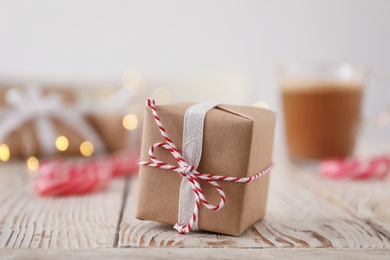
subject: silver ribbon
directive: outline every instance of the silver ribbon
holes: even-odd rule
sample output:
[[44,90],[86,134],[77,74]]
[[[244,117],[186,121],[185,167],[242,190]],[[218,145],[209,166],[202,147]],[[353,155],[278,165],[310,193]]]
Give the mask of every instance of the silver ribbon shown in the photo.
[[[197,168],[200,162],[202,152],[204,121],[207,112],[220,103],[214,102],[212,103],[203,103],[191,106],[187,110],[185,114],[184,121],[182,153],[183,157],[187,163]],[[189,181],[183,177],[180,189],[178,219],[178,224],[183,225],[190,223],[196,200]],[[198,219],[197,218],[192,229],[198,230]]]

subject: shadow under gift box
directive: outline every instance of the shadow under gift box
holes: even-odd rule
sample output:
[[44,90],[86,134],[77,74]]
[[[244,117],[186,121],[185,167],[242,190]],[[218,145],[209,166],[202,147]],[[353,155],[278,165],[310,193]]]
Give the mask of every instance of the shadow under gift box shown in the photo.
[[[200,173],[239,177],[250,177],[268,167],[272,162],[272,155],[276,115],[273,111],[261,108],[226,105],[219,105],[206,113],[204,129],[202,155],[198,169]],[[202,230],[237,236],[241,235],[246,229],[265,216],[269,179],[271,175],[267,174],[259,179],[249,183],[239,183],[223,181],[218,181],[226,196],[226,202],[223,208],[217,211],[210,210],[201,204],[199,214],[198,228]],[[180,187],[182,179],[180,174],[172,171],[149,167],[141,165],[140,170],[138,203],[136,217],[143,220],[150,220],[170,224],[177,224]],[[184,115],[190,104],[175,104],[171,105],[156,106],[159,116],[169,136],[181,152],[183,133]],[[144,128],[141,152],[141,160],[150,161],[148,150],[155,143],[164,141],[149,109],[145,114]],[[206,199],[216,206],[221,198],[215,188],[206,182],[201,180],[199,181]],[[155,156],[160,160],[175,165],[177,164],[172,155],[164,149],[155,149]]]

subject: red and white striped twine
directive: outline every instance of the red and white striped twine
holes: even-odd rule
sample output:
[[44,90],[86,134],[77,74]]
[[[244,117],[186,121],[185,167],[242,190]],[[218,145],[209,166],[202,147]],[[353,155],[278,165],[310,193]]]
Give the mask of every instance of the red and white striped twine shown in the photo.
[[[173,227],[181,234],[189,233],[193,228],[195,222],[198,218],[200,203],[202,203],[206,208],[217,211],[223,207],[226,200],[225,194],[223,190],[216,180],[243,183],[251,182],[258,179],[271,171],[273,164],[270,165],[260,172],[250,177],[244,177],[242,178],[199,173],[194,167],[186,162],[171,139],[169,137],[158,115],[155,105],[155,101],[152,99],[148,99],[146,105],[151,109],[153,116],[161,134],[164,138],[166,142],[155,143],[149,150],[149,156],[152,162],[139,160],[138,163],[140,165],[174,171],[179,173],[184,178],[188,180],[194,193],[196,201],[190,222],[188,224],[182,225],[177,224]],[[208,202],[203,194],[202,189],[199,183],[199,179],[206,181],[216,188],[220,196],[220,201],[218,205],[213,205]],[[176,160],[178,164],[177,166],[169,164],[159,160],[154,155],[155,148],[162,148],[168,150]]]

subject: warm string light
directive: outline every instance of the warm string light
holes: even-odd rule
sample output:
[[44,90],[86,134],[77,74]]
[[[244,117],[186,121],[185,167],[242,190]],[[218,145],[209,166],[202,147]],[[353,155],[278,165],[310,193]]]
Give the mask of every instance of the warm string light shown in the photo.
[[29,170],[33,171],[37,171],[39,167],[39,161],[36,157],[32,156],[27,159],[27,166]]
[[[87,141],[82,142],[80,146],[80,154],[86,157],[91,156],[94,152],[94,147],[93,145],[90,141],[86,140]],[[65,151],[68,149],[69,145],[69,141],[67,137],[63,136],[60,136],[56,138],[56,143],[55,141],[56,148],[60,151]],[[26,161],[27,167],[30,171],[37,171],[38,169],[40,164],[38,158],[34,156],[30,156]],[[9,160],[9,149],[7,145],[3,144],[4,145],[0,145],[0,160],[5,161]],[[8,158],[7,156],[8,153]]]
[[87,141],[82,142],[80,146],[80,150],[79,148],[81,155],[82,155],[86,157],[90,156],[92,155],[94,151],[94,147],[92,143],[90,141],[86,140]]
[[67,150],[69,146],[69,142],[67,138],[68,137],[63,136],[59,136],[59,138],[58,136],[55,142],[56,148],[60,151],[65,151]]
[[122,123],[125,129],[126,128],[128,130],[135,130],[138,125],[138,118],[133,114],[128,114],[123,118]]
[[6,144],[1,144],[0,147],[0,160],[4,162],[8,161],[10,158],[10,150],[8,145]]
[[[79,150],[81,154],[81,155],[86,157],[91,156],[94,152],[94,147],[92,143],[90,141],[86,140],[80,144]],[[63,136],[59,136],[56,140],[56,148],[60,151],[65,151],[68,149],[69,145],[69,141],[67,137]]]

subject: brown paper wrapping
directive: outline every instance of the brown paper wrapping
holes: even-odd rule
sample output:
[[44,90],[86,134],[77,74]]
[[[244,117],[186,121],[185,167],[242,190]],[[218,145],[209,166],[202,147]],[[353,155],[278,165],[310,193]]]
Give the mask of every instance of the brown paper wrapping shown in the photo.
[[[94,113],[85,115],[85,119],[95,130],[103,142],[108,153],[127,148],[128,144],[128,137],[130,133],[123,127],[122,123],[123,115],[120,113],[113,113],[99,114]],[[38,156],[42,155],[42,151],[36,134],[33,121],[28,121],[21,127],[10,133],[4,142],[10,147],[11,157],[24,157],[33,155]],[[58,152],[58,154],[67,156],[72,155],[80,155],[79,146],[86,138],[56,119],[51,119],[53,127],[58,136],[63,135],[67,137],[69,141],[69,148],[65,151]],[[77,90],[71,86],[56,86],[44,85],[42,87],[43,95],[46,95],[55,93],[61,95],[63,101],[68,105],[75,103],[77,96]],[[19,88],[22,92],[25,88],[19,87],[19,84],[0,83],[0,109],[8,106],[5,100],[5,92],[11,88]],[[133,132],[134,140],[137,136]],[[96,154],[103,151],[95,151]]]
[[127,129],[125,129],[122,123],[123,115],[119,114],[109,114],[89,115],[87,116],[88,120],[91,124],[94,127],[104,143],[108,152],[114,152],[125,148],[128,146],[128,142],[127,138],[130,133]]
[[[23,126],[11,132],[3,142],[9,146],[11,158],[18,157],[38,156],[42,155],[42,150],[39,144],[38,138],[35,129],[33,120],[26,122]],[[58,152],[62,155],[79,155],[79,145],[86,139],[71,128],[56,119],[52,119],[53,127],[58,136],[62,135],[67,137],[69,141],[69,146],[66,151]],[[75,102],[74,90],[56,87],[45,86],[43,89],[43,95],[46,95],[55,93],[60,95],[66,104],[71,104]],[[0,93],[0,109],[8,107],[8,105],[5,100],[5,94],[7,90],[14,86],[13,85],[7,84],[1,84]],[[22,92],[23,88],[21,88]]]
[[[226,105],[220,105],[206,113],[204,129],[202,156],[198,171],[202,173],[211,173],[219,175],[242,177],[248,177],[256,174],[271,164],[276,113],[266,109]],[[199,215],[198,229],[237,236],[263,217],[265,213],[269,180],[269,173],[263,177],[251,183],[238,183],[218,181],[225,192],[227,200],[224,207],[218,211],[212,211],[201,205]],[[143,220],[151,220],[174,225],[177,221],[180,185],[182,178],[179,174],[171,171],[143,166],[140,169],[138,203],[136,217]],[[190,104],[177,104],[156,107],[160,117],[169,135],[180,151],[182,146],[184,115]],[[155,143],[164,141],[149,110],[145,115],[143,138],[141,152],[141,160],[149,161],[148,150]],[[199,181],[205,196],[213,204],[219,203],[219,196],[215,188],[203,181]],[[175,165],[175,160],[169,152],[158,148],[155,154],[158,159]]]

